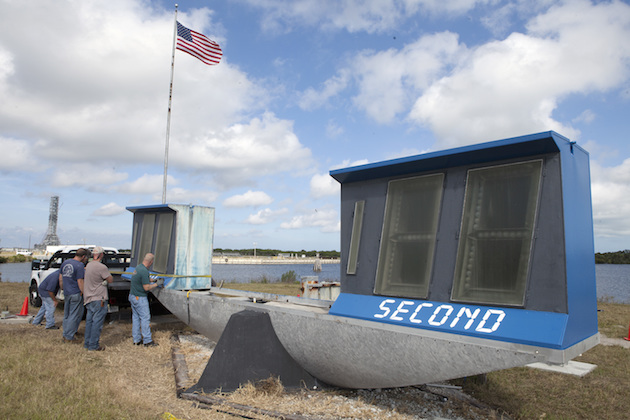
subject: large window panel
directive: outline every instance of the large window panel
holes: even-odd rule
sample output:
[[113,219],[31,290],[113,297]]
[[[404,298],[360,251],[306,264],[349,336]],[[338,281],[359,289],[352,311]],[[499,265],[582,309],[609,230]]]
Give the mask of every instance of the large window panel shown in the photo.
[[465,201],[460,234],[452,298],[454,301],[523,306],[530,263],[532,243],[541,181],[542,160],[525,162],[470,170],[467,177]]
[[171,242],[171,237],[174,220],[174,213],[161,213],[158,218],[157,233],[155,249],[155,258],[153,268],[156,272],[162,273],[166,273]]
[[392,181],[389,183],[375,288],[376,294],[422,298],[427,297],[433,262],[443,186],[444,174],[436,174]]
[[142,222],[142,228],[140,236],[140,241],[138,255],[138,263],[142,262],[146,254],[152,251],[151,248],[155,226],[156,214],[144,214]]

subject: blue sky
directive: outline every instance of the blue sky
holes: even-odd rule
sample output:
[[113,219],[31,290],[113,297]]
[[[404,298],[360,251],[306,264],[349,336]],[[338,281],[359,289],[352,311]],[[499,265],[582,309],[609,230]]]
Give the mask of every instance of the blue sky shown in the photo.
[[[178,21],[220,43],[224,54],[221,64],[211,67],[180,51],[176,52],[170,141],[167,201],[216,207],[214,246],[221,248],[258,248],[339,250],[339,185],[327,174],[333,169],[550,130],[576,141],[590,153],[596,252],[630,249],[630,54],[630,4],[621,1],[483,0],[275,0],[189,1],[179,1]],[[132,0],[72,1],[0,0],[0,197],[0,247],[25,247],[42,241],[47,229],[50,196],[61,197],[57,233],[63,243],[88,243],[129,248],[132,216],[124,207],[161,203],[174,12],[174,3]]]

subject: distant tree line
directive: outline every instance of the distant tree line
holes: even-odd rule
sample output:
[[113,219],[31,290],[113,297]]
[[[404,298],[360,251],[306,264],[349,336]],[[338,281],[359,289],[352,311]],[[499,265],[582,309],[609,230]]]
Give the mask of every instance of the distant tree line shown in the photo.
[[624,250],[622,251],[603,253],[595,253],[595,264],[630,264],[630,250]]
[[27,262],[32,260],[32,256],[27,256],[20,254],[16,254],[18,255],[4,256],[0,256],[0,264],[3,263],[18,263]]
[[[261,256],[270,257],[277,256],[280,254],[295,254],[298,256],[306,255],[308,257],[315,257],[319,252],[320,258],[327,259],[340,258],[340,251],[318,251],[314,250],[308,251],[304,250],[296,251],[289,251],[273,249],[262,249],[256,248],[255,252],[257,256]],[[239,254],[245,256],[254,256],[254,249],[231,249],[215,248],[214,253],[218,254],[222,253],[229,254]]]

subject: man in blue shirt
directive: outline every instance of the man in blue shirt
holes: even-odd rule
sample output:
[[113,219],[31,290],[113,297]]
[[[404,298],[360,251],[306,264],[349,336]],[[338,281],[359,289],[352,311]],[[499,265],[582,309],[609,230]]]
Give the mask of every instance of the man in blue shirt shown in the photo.
[[59,282],[64,292],[64,304],[63,337],[64,341],[69,342],[73,341],[84,313],[83,296],[83,284],[86,264],[91,252],[84,248],[79,248],[74,258],[64,261],[60,267]]
[[56,270],[45,278],[43,282],[41,282],[38,289],[39,295],[42,301],[42,305],[38,313],[32,321],[32,325],[41,325],[44,315],[46,319],[46,329],[60,329],[55,324],[54,312],[58,302],[56,296],[60,288],[59,283],[59,276],[60,270]]
[[150,328],[150,313],[147,292],[157,287],[157,283],[151,282],[148,269],[152,264],[154,260],[154,255],[150,253],[145,255],[142,263],[137,265],[131,279],[129,300],[131,305],[132,313],[132,335],[134,344],[139,345],[143,343],[146,347],[158,346],[152,339]]

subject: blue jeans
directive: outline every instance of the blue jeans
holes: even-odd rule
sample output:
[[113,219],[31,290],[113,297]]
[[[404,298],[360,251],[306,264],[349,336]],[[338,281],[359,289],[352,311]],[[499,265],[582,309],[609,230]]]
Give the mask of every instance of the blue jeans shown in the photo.
[[85,305],[87,311],[85,325],[85,330],[84,347],[89,350],[97,350],[100,346],[99,339],[107,312],[107,304],[100,301],[92,301]]
[[41,295],[42,305],[39,311],[35,317],[32,322],[33,325],[39,325],[42,321],[45,315],[46,321],[46,328],[52,328],[55,324],[55,319],[54,317],[55,307],[53,299],[49,296]]
[[129,294],[129,300],[131,304],[132,314],[132,335],[134,343],[138,343],[142,341],[146,344],[152,342],[152,339],[150,327],[150,313],[148,299],[147,297],[139,297]]
[[82,294],[78,293],[76,294],[64,297],[64,308],[63,331],[63,337],[69,340],[73,340],[83,316],[84,311],[83,298]]

